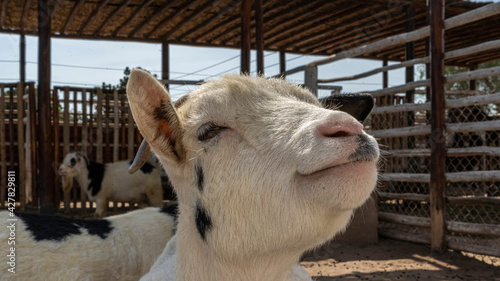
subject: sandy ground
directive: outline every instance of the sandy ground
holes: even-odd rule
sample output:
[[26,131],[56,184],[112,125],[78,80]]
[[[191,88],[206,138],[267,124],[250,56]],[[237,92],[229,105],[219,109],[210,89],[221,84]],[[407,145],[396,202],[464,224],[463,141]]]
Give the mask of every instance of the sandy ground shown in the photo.
[[451,250],[441,255],[431,255],[430,246],[384,238],[380,238],[378,245],[360,246],[343,245],[332,243],[304,256],[301,264],[316,281],[349,280],[403,280],[407,281],[426,280],[471,280],[500,281],[500,258],[473,254]]

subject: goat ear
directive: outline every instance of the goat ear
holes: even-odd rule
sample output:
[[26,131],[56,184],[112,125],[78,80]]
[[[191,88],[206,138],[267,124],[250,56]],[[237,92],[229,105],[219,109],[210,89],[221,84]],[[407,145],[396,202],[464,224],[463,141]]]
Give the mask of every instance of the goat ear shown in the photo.
[[336,94],[319,100],[326,109],[333,109],[346,112],[356,118],[358,121],[363,122],[366,118],[372,109],[374,104],[373,99],[370,94]]
[[134,69],[131,73],[127,86],[127,94],[131,110],[140,132],[155,152],[175,161],[182,161],[185,157],[185,150],[181,142],[182,136],[184,131],[179,117],[169,96],[163,85],[158,82],[155,78],[145,71]]

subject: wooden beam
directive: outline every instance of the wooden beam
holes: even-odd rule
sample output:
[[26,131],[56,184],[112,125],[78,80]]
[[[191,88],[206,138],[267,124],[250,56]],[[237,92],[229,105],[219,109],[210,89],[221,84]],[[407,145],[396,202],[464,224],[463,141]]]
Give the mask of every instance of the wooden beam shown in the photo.
[[21,30],[23,30],[26,28],[26,24],[29,13],[30,8],[32,1],[33,0],[26,0],[24,4],[23,11],[21,19]]
[[446,248],[445,202],[444,197],[444,191],[446,184],[446,174],[445,176],[446,165],[445,161],[446,155],[445,95],[444,94],[445,79],[444,58],[444,32],[445,28],[444,21],[444,0],[430,0],[429,4],[430,40],[431,66],[431,131],[430,196],[431,228],[431,247],[434,252],[443,253]]
[[30,137],[30,146],[31,168],[31,176],[32,198],[32,205],[38,208],[39,204],[38,197],[39,192],[38,187],[38,179],[39,177],[37,172],[38,170],[37,144],[38,136],[36,135],[37,129],[37,120],[36,103],[35,88],[33,83],[29,87],[28,98],[29,100],[28,105],[29,109]]
[[113,34],[113,36],[117,36],[120,32],[121,34],[123,30],[128,27],[128,25],[138,17],[151,5],[154,0],[148,0],[144,2],[143,2],[141,6],[128,18],[124,21],[120,28],[117,29]]
[[[82,6],[84,5],[85,1],[86,0],[79,0],[74,6],[70,14],[67,19],[65,24],[61,30],[60,33],[64,33],[63,34],[67,32],[67,30],[73,21],[76,17]],[[40,4],[40,1],[39,2]]]
[[54,18],[62,2],[64,2],[64,0],[53,0],[52,2],[51,13],[51,17]]
[[153,15],[149,17],[139,26],[128,35],[128,37],[135,37],[145,28],[152,22],[153,22],[161,17],[164,17],[165,13],[175,4],[178,4],[174,1],[168,1],[162,8],[157,10]]
[[6,17],[7,12],[8,0],[2,0],[2,2],[0,6],[1,9],[0,14],[0,27],[4,28],[5,17]]
[[95,18],[99,18],[103,10],[106,6],[108,4],[109,0],[101,0],[101,1],[98,7],[97,8],[89,18],[79,31],[80,34],[83,34],[86,29],[97,19]]
[[[384,71],[382,72],[383,74],[382,81],[382,85],[384,89],[388,87],[388,71]],[[388,65],[388,61],[389,60],[385,59],[384,58],[382,68],[386,68]]]
[[257,74],[264,75],[264,39],[263,32],[264,34],[263,27],[263,5],[262,0],[254,0],[255,19],[256,31],[256,46],[257,68]]
[[241,10],[241,59],[240,70],[241,74],[250,73],[250,61],[251,39],[251,0],[243,0]]
[[38,138],[39,176],[38,186],[40,203],[40,213],[54,213],[55,209],[54,195],[55,191],[54,176],[54,171],[52,167],[54,154],[54,149],[52,144],[51,107],[51,93],[50,89],[51,85],[51,31],[50,0],[38,0],[38,28],[39,32],[38,69],[38,118],[39,122],[38,127]]
[[94,34],[95,35],[101,34],[104,29],[105,28],[109,25],[116,16],[122,13],[124,9],[128,7],[128,5],[133,1],[131,0],[126,0],[104,21]]
[[21,30],[20,41],[20,82],[23,84],[21,85],[25,85],[26,81],[26,38],[24,30],[22,32]]

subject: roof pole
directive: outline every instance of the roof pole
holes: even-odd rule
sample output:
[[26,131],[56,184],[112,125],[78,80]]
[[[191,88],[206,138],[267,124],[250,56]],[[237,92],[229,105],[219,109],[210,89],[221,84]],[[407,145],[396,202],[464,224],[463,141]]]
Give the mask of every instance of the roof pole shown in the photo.
[[240,69],[241,74],[250,74],[250,60],[251,40],[251,36],[250,32],[251,26],[251,0],[242,0],[241,17],[241,71]]
[[257,71],[258,75],[264,75],[264,49],[263,26],[263,0],[255,0],[254,5],[255,14],[256,32],[256,47],[257,67]]
[[[162,69],[161,76],[161,80],[169,81],[169,43],[165,41],[163,41],[162,44],[162,66],[161,71]],[[169,90],[169,84],[165,84],[167,91]]]
[[54,150],[52,145],[51,106],[50,90],[51,76],[51,25],[50,0],[38,0],[38,21],[39,39],[38,62],[38,133],[37,131],[39,145],[38,149],[39,169],[39,176],[38,185],[40,205],[40,213],[55,213],[55,208],[54,194],[55,192],[55,179],[54,181],[55,171],[53,170],[54,156]]

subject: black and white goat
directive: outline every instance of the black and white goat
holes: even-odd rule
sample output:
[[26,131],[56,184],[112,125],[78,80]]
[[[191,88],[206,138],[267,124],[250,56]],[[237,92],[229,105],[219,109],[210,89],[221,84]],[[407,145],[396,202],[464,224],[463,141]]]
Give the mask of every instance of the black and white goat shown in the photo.
[[176,222],[177,208],[176,204],[161,208],[148,208],[137,210],[121,215],[113,216],[100,220],[91,220],[73,219],[62,217],[23,213],[17,213],[12,217],[10,212],[0,211],[0,219],[5,222],[9,221],[11,228],[4,227],[0,228],[0,243],[10,249],[8,260],[0,263],[0,280],[40,280],[63,281],[73,280],[86,281],[137,281],[149,270],[174,234]]
[[137,173],[129,174],[128,169],[131,163],[130,161],[122,161],[104,164],[91,161],[84,155],[78,152],[71,152],[66,155],[58,171],[62,181],[62,187],[66,199],[72,187],[74,177],[78,183],[85,191],[90,201],[94,201],[97,205],[95,215],[99,218],[105,217],[106,213],[109,200],[110,201],[138,203],[151,206],[160,207],[162,203],[163,195],[161,180],[161,173],[160,168],[146,162]]

